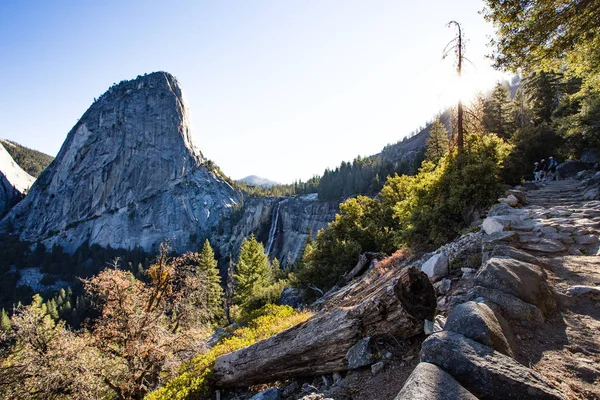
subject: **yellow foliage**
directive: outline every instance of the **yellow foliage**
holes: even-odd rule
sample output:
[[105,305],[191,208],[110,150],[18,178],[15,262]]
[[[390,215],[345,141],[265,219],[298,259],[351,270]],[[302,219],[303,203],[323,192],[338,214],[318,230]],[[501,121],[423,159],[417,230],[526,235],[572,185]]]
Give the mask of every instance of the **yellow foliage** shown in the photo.
[[305,321],[313,315],[308,312],[297,312],[288,306],[280,306],[269,304],[250,314],[251,319],[246,327],[240,328],[235,331],[229,336],[223,339],[219,343],[206,353],[197,355],[193,360],[182,367],[180,375],[168,382],[166,386],[148,394],[145,398],[149,400],[159,400],[174,399],[179,400],[208,398],[211,367],[220,355],[226,354],[248,346],[256,342],[267,338]]

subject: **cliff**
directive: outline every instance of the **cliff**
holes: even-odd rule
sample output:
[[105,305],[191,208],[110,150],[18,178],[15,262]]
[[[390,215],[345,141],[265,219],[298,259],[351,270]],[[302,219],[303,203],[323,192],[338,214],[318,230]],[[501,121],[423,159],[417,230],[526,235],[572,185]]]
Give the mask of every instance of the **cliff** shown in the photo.
[[185,100],[179,82],[171,75],[164,72],[157,72],[113,86],[90,107],[72,129],[53,163],[45,170],[31,189],[27,198],[11,211],[0,225],[0,229],[10,222],[23,240],[45,242],[47,246],[57,243],[70,252],[86,241],[92,244],[130,249],[138,246],[150,251],[166,238],[170,238],[176,250],[181,251],[196,245],[197,238],[206,237],[240,200],[240,193],[235,190],[217,173],[203,164],[204,157],[194,144]]
[[331,221],[339,210],[338,202],[319,201],[316,195],[311,195],[288,197],[251,197],[246,199],[243,205],[231,219],[223,223],[214,237],[215,243],[222,257],[228,256],[230,250],[237,251],[244,236],[254,235],[265,245],[265,249],[271,258],[278,258],[284,266],[294,262],[301,252],[310,231],[314,236]]

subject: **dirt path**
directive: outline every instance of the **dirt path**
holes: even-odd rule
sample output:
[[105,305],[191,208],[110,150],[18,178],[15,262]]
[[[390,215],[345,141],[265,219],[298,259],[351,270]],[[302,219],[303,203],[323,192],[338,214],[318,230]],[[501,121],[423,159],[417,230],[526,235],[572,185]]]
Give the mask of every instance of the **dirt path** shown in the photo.
[[[600,296],[589,293],[578,295],[573,287],[577,285],[600,287],[600,258],[598,254],[600,227],[600,201],[583,201],[583,190],[574,179],[548,183],[539,190],[530,190],[526,193],[529,204],[524,208],[524,223],[518,228],[521,247],[534,254],[549,265],[547,269],[548,277],[554,288],[559,301],[559,310],[542,325],[532,327],[514,326],[520,352],[519,361],[530,366],[558,385],[570,399],[600,399]],[[557,251],[562,246],[562,251]]]

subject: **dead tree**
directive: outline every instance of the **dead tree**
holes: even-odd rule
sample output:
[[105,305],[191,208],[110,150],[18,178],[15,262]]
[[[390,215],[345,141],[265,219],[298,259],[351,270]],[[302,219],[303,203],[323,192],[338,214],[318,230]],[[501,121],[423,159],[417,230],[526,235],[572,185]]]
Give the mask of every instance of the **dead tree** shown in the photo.
[[241,387],[295,377],[325,374],[347,370],[349,365],[346,356],[349,349],[364,337],[407,339],[423,332],[423,319],[432,319],[436,305],[436,299],[434,290],[427,276],[414,267],[409,267],[396,272],[396,278],[382,280],[380,285],[374,291],[372,284],[353,306],[337,307],[317,314],[308,320],[274,336],[237,351],[217,357],[213,370],[214,385],[218,387]]

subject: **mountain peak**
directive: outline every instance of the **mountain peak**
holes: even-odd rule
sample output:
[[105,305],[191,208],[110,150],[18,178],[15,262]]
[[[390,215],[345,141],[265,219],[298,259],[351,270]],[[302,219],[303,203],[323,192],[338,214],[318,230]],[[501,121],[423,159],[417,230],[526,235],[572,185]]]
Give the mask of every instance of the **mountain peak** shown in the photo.
[[188,246],[190,234],[200,236],[219,221],[223,212],[227,213],[238,196],[229,185],[203,164],[204,158],[193,142],[187,107],[181,86],[173,75],[165,72],[156,72],[115,84],[92,104],[69,133],[55,160],[41,175],[27,197],[17,207],[23,212],[11,211],[7,218],[15,219],[14,224],[23,239],[35,241],[48,236],[48,232],[62,232],[53,236],[65,247],[72,250],[85,241],[124,248],[139,246],[148,249],[169,237],[175,239],[174,245],[184,249]]
[[279,185],[279,183],[256,175],[250,175],[245,177],[238,180],[239,182],[243,182],[249,185],[254,186],[268,188],[278,185]]

